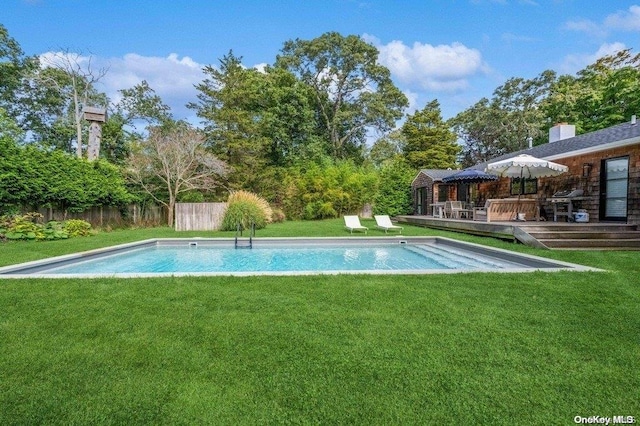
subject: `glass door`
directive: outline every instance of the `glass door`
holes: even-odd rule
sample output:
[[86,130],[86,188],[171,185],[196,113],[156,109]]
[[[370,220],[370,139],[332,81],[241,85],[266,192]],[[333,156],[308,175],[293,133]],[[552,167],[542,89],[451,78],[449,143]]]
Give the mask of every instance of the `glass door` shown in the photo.
[[423,215],[425,210],[424,208],[425,200],[424,193],[425,188],[419,187],[421,188],[417,188],[416,193],[416,205],[415,214],[419,215]]
[[629,157],[618,158],[603,160],[603,166],[601,169],[601,192],[600,215],[604,220],[613,221],[626,221],[627,217],[628,174],[629,170]]

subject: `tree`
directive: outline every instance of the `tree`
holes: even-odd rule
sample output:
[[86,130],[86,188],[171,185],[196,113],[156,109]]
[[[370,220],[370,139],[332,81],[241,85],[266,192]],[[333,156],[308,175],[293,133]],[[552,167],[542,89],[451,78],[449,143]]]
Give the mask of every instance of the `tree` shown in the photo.
[[413,213],[413,203],[411,191],[411,183],[416,174],[415,170],[411,168],[401,156],[397,155],[385,163],[380,172],[380,181],[374,201],[373,210],[374,214],[385,214],[393,216]]
[[497,156],[527,148],[530,140],[534,145],[546,142],[546,131],[543,125],[545,119],[540,107],[556,80],[556,74],[552,71],[545,71],[535,78],[528,80],[520,78],[512,78],[508,80],[494,91],[492,99],[483,98],[471,107],[450,120],[450,124],[457,135],[463,142],[462,155],[462,163],[464,167],[486,161]]
[[561,76],[551,88],[549,95],[542,104],[542,109],[547,118],[544,124],[547,128],[558,122],[567,122],[575,125],[578,133],[590,132],[615,125],[628,120],[631,115],[636,114],[640,111],[640,54],[632,55],[629,48],[601,58],[577,73],[576,77],[567,75]]
[[134,122],[138,120],[142,121],[150,125],[156,126],[172,120],[172,116],[170,112],[170,107],[163,102],[161,97],[151,88],[146,80],[145,80],[129,89],[123,89],[119,91],[121,99],[116,106],[116,111],[128,125],[134,126]]
[[141,187],[143,191],[168,209],[168,225],[173,226],[175,204],[180,194],[195,190],[212,191],[221,184],[221,178],[225,176],[227,171],[226,164],[207,151],[205,139],[201,132],[182,122],[177,122],[151,128],[149,137],[140,143],[129,159],[127,168],[131,181]]
[[438,100],[432,100],[423,109],[408,116],[400,131],[406,140],[403,149],[403,154],[409,165],[415,169],[426,168],[444,169],[456,167],[456,158],[460,150],[456,142],[456,135],[450,131],[447,125],[442,119]]
[[8,116],[13,118],[23,128],[21,119],[25,113],[25,109],[22,104],[25,98],[22,94],[24,90],[24,78],[38,68],[38,58],[25,56],[18,42],[10,36],[6,28],[0,23],[0,108],[3,108]]
[[13,118],[9,116],[4,108],[0,107],[0,138],[9,140],[14,143],[20,141],[24,138],[24,132],[20,128]]
[[208,143],[214,154],[227,163],[231,168],[230,181],[233,186],[257,192],[254,179],[266,168],[267,160],[268,141],[260,132],[261,117],[255,107],[262,85],[257,70],[250,70],[242,66],[241,59],[230,52],[220,59],[219,69],[212,66],[205,66],[204,71],[207,77],[201,84],[197,85],[199,104],[189,104],[203,120],[204,128]]
[[229,177],[230,185],[264,195],[268,198],[277,191],[273,188],[280,183],[274,168],[288,167],[301,161],[314,160],[322,156],[322,149],[318,139],[315,112],[311,105],[310,89],[286,70],[269,67],[262,72],[242,66],[241,59],[230,52],[220,59],[219,67],[208,66],[203,70],[208,77],[197,86],[199,103],[189,104],[203,120],[205,134],[212,151],[232,168]]
[[377,62],[379,52],[375,47],[355,35],[343,36],[335,32],[328,32],[315,39],[308,41],[297,39],[286,42],[276,61],[276,66],[289,70],[313,89],[319,122],[330,144],[332,158],[359,157],[369,129],[376,129],[381,132],[389,131],[402,115],[402,111],[408,104],[407,98],[391,81],[389,70]]
[[[106,67],[95,70],[92,66],[92,56],[84,57],[78,53],[71,53],[67,49],[44,58],[43,63],[45,71],[39,73],[36,79],[45,87],[56,89],[65,101],[75,129],[76,149],[76,154],[80,159],[83,155],[82,133],[83,129],[83,108],[89,106],[102,105],[106,107],[106,96],[99,94],[95,89],[95,84],[108,73]],[[51,68],[60,72],[58,73],[48,73],[45,68]]]
[[497,156],[527,148],[529,139],[534,146],[547,142],[548,129],[557,123],[567,122],[575,125],[578,134],[606,128],[625,121],[640,110],[640,54],[632,55],[629,48],[601,58],[576,74],[557,76],[555,72],[547,70],[534,79],[512,78],[496,89],[491,99],[482,99],[449,122],[463,143],[463,165],[467,166],[488,160]]
[[397,129],[377,140],[372,146],[368,154],[368,159],[376,168],[380,168],[389,161],[394,161],[395,157],[402,153],[405,142],[404,137],[399,129]]
[[115,166],[103,160],[91,162],[78,158],[60,150],[46,150],[34,144],[19,146],[5,137],[0,137],[0,150],[3,154],[0,158],[0,210],[14,210],[26,206],[40,207],[51,206],[74,212],[83,211],[93,206],[122,206],[130,202],[132,198],[127,190],[121,171]]
[[478,163],[484,162],[499,155],[509,152],[509,145],[506,140],[505,133],[500,125],[494,123],[500,123],[503,117],[502,112],[489,102],[488,98],[483,98],[471,107],[460,113],[450,121],[451,126],[458,137],[463,143],[462,155],[461,162],[463,167],[468,167]]
[[129,89],[118,90],[121,96],[120,101],[111,108],[107,120],[102,127],[102,141],[100,153],[101,157],[106,159],[115,164],[124,164],[129,156],[131,145],[144,138],[144,131],[138,131],[136,125],[143,123],[146,128],[152,126],[159,126],[165,123],[171,123],[173,119],[169,108],[147,83],[145,80]]
[[521,78],[512,78],[508,80],[494,91],[493,103],[500,112],[501,120],[498,124],[501,128],[507,146],[510,151],[514,151],[527,148],[529,139],[535,145],[547,142],[547,129],[542,129],[540,124],[544,122],[544,116],[540,107],[543,100],[549,95],[551,86],[556,82],[556,75],[554,71],[547,70],[536,77],[528,80]]
[[284,179],[286,196],[283,205],[287,217],[297,219],[317,219],[342,216],[341,215],[360,211],[366,203],[373,201],[378,181],[377,173],[370,167],[355,165],[352,160],[337,161],[327,160],[320,164],[311,163],[304,166],[291,167]]

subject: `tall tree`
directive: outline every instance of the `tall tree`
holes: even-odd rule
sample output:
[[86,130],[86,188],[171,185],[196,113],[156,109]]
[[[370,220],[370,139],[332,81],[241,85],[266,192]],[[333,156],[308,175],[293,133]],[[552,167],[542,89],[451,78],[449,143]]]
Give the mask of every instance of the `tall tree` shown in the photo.
[[630,48],[603,57],[579,72],[574,76],[561,76],[551,89],[551,93],[542,104],[542,109],[547,118],[545,124],[547,128],[558,122],[567,122],[575,125],[578,133],[588,132],[597,130],[621,123],[640,111],[640,54],[632,55]]
[[417,172],[406,161],[402,156],[397,155],[385,162],[380,172],[380,181],[374,201],[373,212],[377,214],[385,214],[395,216],[413,213],[413,202],[411,190],[411,183]]
[[[169,108],[145,80],[129,89],[119,90],[121,97],[119,102],[110,109],[107,120],[104,124],[102,131],[103,135],[100,156],[115,164],[123,164],[127,159],[130,153],[130,148],[145,137],[145,132],[148,127],[159,126],[165,123],[171,123],[173,119]],[[146,128],[138,130],[138,126],[142,124]]]
[[149,196],[168,209],[168,225],[173,226],[175,204],[180,194],[193,190],[212,191],[222,184],[222,177],[226,175],[227,168],[224,162],[220,160],[206,149],[206,141],[201,132],[182,122],[166,123],[162,126],[151,128],[149,137],[140,143],[129,159],[127,167],[131,181],[141,187]]
[[510,152],[511,148],[508,137],[500,124],[504,119],[504,114],[497,106],[486,98],[482,98],[471,107],[460,113],[450,121],[451,127],[463,143],[461,158],[462,167],[466,167],[483,162],[500,155]]
[[379,169],[388,162],[394,161],[396,157],[402,153],[406,142],[400,129],[397,129],[378,139],[371,147],[368,154],[368,159],[375,167]]
[[541,102],[549,95],[551,86],[555,83],[557,75],[554,71],[546,70],[536,77],[531,79],[515,78],[508,79],[503,85],[498,87],[494,92],[493,102],[495,106],[501,113],[501,120],[498,124],[505,136],[505,142],[511,151],[527,148],[530,139],[534,145],[546,142],[547,129],[543,130],[540,125],[544,120],[544,115],[540,108]]
[[145,79],[142,82],[128,89],[119,90],[121,98],[116,107],[116,109],[126,123],[135,127],[135,121],[141,121],[150,126],[157,126],[165,122],[172,120],[172,117],[169,106],[165,104],[160,96],[156,94],[155,90],[151,88]]
[[37,80],[46,87],[57,89],[62,96],[67,101],[68,112],[72,119],[76,135],[76,154],[80,159],[83,155],[83,127],[84,123],[83,116],[83,108],[89,106],[102,106],[106,108],[106,96],[98,94],[94,85],[107,74],[108,69],[104,68],[95,69],[92,65],[92,56],[85,57],[78,53],[73,53],[66,49],[60,52],[56,52],[43,58],[42,62],[45,68],[50,68],[60,71],[64,77],[63,79],[57,78],[53,75],[43,72],[39,74]]
[[28,109],[24,105],[24,101],[28,99],[23,95],[25,78],[38,68],[39,63],[37,57],[29,57],[25,55],[18,42],[10,36],[6,28],[0,23],[0,108],[4,109],[8,117],[12,117],[25,131],[29,128],[23,123]]
[[287,167],[302,161],[312,160],[322,156],[322,149],[317,132],[314,109],[311,104],[311,94],[309,88],[286,70],[268,67],[263,71],[244,68],[240,58],[230,52],[221,59],[218,67],[208,66],[204,69],[207,78],[197,86],[199,103],[189,104],[203,120],[205,131],[212,150],[232,168],[229,178],[232,186],[262,194],[269,199],[277,180],[273,167]]
[[426,168],[444,169],[456,167],[456,159],[460,149],[456,142],[456,136],[442,119],[439,102],[433,99],[423,109],[408,116],[400,131],[406,140],[403,149],[404,156],[409,165],[415,169]]
[[503,154],[527,148],[530,142],[535,145],[546,141],[546,131],[542,124],[545,120],[544,115],[540,108],[541,104],[548,94],[556,79],[556,74],[552,71],[546,71],[532,79],[512,78],[508,80],[494,91],[492,99],[483,98],[471,107],[450,120],[450,124],[457,135],[463,142],[462,159],[463,166],[469,166]]
[[379,52],[374,46],[355,35],[344,36],[335,32],[328,32],[313,40],[291,40],[286,42],[276,61],[276,66],[287,69],[292,72],[313,89],[318,116],[331,148],[331,153],[334,158],[356,157],[361,155],[368,129],[374,128],[382,132],[390,130],[402,115],[402,111],[408,104],[407,98],[391,81],[389,70],[377,62]]
[[218,68],[209,65],[204,68],[207,78],[197,86],[199,103],[190,105],[203,120],[205,134],[214,153],[232,168],[230,178],[233,186],[253,190],[254,180],[265,168],[267,161],[268,140],[260,133],[260,118],[254,107],[258,101],[257,97],[261,92],[262,83],[257,70],[245,68],[241,62],[242,57],[237,57],[231,51],[220,59]]

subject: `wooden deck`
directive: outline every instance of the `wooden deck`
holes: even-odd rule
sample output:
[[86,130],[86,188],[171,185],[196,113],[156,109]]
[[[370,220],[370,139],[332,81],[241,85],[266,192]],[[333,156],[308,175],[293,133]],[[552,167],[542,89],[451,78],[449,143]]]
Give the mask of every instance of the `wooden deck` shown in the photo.
[[431,228],[484,236],[519,242],[529,246],[545,249],[611,249],[640,250],[640,231],[637,225],[631,225],[623,223],[586,223],[564,222],[532,221],[520,222],[514,221],[482,222],[465,219],[448,219],[429,216],[408,215],[395,217],[398,222]]

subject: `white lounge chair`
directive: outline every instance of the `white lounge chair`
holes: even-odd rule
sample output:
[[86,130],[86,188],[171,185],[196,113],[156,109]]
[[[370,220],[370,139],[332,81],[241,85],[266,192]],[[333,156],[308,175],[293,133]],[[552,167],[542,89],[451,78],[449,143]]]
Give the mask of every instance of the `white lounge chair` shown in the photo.
[[374,217],[376,221],[376,227],[380,229],[383,229],[386,233],[390,230],[396,230],[400,232],[401,234],[403,227],[395,225],[393,225],[389,216],[387,215],[375,215]]
[[351,234],[354,230],[357,231],[363,231],[367,233],[368,228],[360,224],[359,217],[354,215],[353,216],[345,215],[344,218],[345,224],[345,228],[349,230]]

